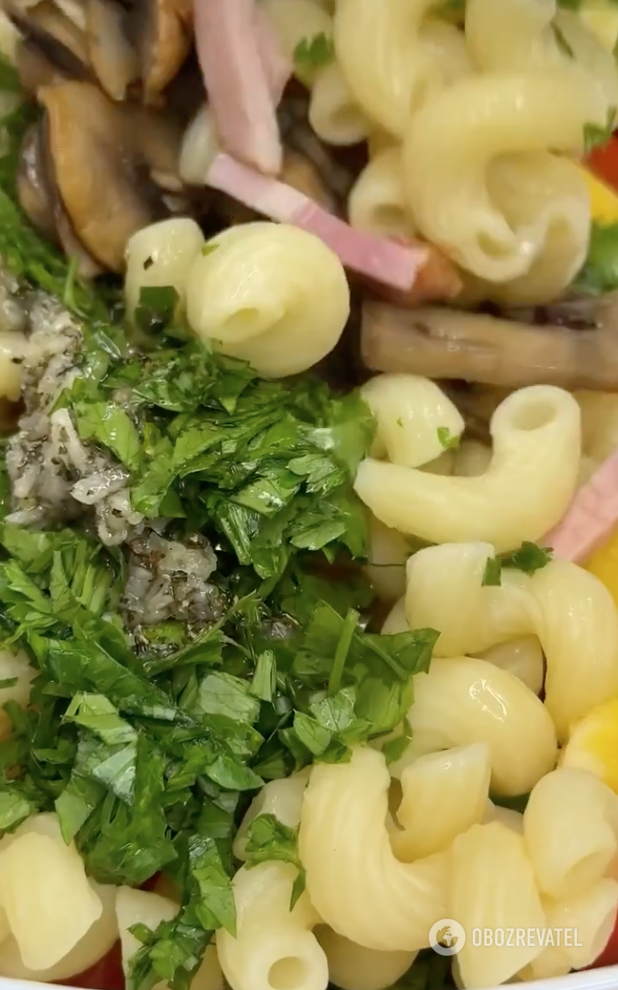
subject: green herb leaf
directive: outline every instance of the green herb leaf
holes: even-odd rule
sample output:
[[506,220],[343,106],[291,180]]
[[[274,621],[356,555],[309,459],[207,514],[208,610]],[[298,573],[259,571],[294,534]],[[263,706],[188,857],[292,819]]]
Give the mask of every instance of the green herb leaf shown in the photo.
[[499,586],[501,583],[501,560],[497,557],[487,559],[482,579],[482,586]]
[[111,450],[130,470],[138,470],[140,463],[140,442],[136,427],[125,410],[114,403],[97,402],[78,406],[76,410],[78,431],[83,440],[96,439]]
[[528,574],[532,574],[550,563],[553,555],[553,550],[528,541],[524,541],[519,549],[511,552],[500,555],[501,562],[503,567],[515,568]]
[[252,724],[256,723],[260,713],[260,703],[252,693],[250,684],[246,681],[223,672],[214,672],[207,674],[200,684],[197,706],[198,710],[208,715],[225,715],[232,719]]
[[135,312],[135,321],[138,327],[144,331],[152,333],[159,332],[167,327],[173,319],[180,297],[174,286],[143,286],[140,291],[139,302]]
[[272,650],[266,650],[258,656],[256,666],[251,685],[251,691],[255,696],[263,701],[272,703],[275,694],[276,686],[276,659]]
[[591,229],[587,260],[578,275],[573,286],[574,290],[584,293],[598,295],[611,292],[618,288],[618,224],[601,224],[593,222]]
[[304,69],[314,69],[323,67],[331,63],[334,57],[334,45],[332,40],[323,32],[310,37],[301,39],[294,50],[294,62],[297,68]]
[[546,566],[551,562],[553,552],[552,548],[545,548],[528,541],[524,541],[519,549],[515,551],[503,553],[487,560],[482,580],[482,586],[496,586],[501,584],[501,574],[502,568],[518,569],[529,575]]
[[446,427],[442,426],[443,427],[438,427],[437,432],[439,442],[445,450],[455,449],[459,447],[461,441],[461,437],[455,434],[451,434],[450,430]]
[[37,807],[23,795],[15,785],[9,785],[8,789],[0,790],[0,833],[9,832],[15,828],[28,817],[37,811]]
[[294,718],[293,726],[297,736],[301,743],[315,756],[320,756],[325,752],[329,745],[332,737],[330,732],[326,729],[315,719],[301,712],[296,712]]
[[251,823],[247,832],[245,848],[246,866],[250,868],[264,862],[276,860],[289,863],[297,867],[298,875],[292,889],[290,907],[291,912],[305,888],[306,875],[298,854],[298,828],[294,829],[284,825],[273,814],[263,814],[257,816]]
[[614,129],[616,125],[617,107],[611,107],[608,109],[606,122],[604,126],[588,123],[584,125],[583,139],[584,145],[584,154],[587,155],[596,147],[602,147],[610,140]]

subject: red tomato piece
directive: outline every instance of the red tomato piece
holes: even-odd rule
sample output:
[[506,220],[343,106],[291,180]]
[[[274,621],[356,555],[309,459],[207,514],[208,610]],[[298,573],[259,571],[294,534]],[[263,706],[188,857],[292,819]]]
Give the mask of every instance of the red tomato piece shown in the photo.
[[122,965],[120,941],[118,940],[106,955],[102,957],[99,961],[87,970],[68,979],[56,982],[64,986],[84,988],[84,990],[125,990],[125,983]]
[[615,189],[618,189],[618,136],[614,135],[605,146],[598,147],[593,149],[589,155],[586,164],[595,176],[603,180]]
[[593,969],[616,965],[618,965],[618,916],[615,922],[613,931],[603,951],[589,968]]
[[141,885],[140,889],[146,891],[154,891],[157,884],[162,874],[159,871]]

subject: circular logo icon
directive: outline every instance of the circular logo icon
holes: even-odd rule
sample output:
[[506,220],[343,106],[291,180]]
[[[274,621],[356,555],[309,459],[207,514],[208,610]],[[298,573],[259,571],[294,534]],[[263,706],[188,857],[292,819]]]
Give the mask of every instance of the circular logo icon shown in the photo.
[[442,956],[452,956],[461,951],[466,941],[466,934],[462,925],[455,920],[446,918],[440,920],[433,925],[429,933],[429,940],[431,948],[438,954]]

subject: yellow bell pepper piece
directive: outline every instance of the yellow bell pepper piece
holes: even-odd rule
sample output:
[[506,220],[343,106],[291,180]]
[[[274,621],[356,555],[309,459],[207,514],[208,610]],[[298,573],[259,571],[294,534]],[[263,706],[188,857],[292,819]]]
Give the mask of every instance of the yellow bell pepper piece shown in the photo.
[[596,551],[586,565],[586,569],[597,577],[608,588],[618,608],[618,530],[616,530],[605,544]]
[[608,50],[613,52],[618,40],[618,7],[610,0],[584,0],[579,10],[580,17],[588,27],[597,36],[599,40]]
[[589,191],[591,208],[591,219],[603,223],[613,223],[618,222],[618,192],[592,174],[587,169],[581,169]]

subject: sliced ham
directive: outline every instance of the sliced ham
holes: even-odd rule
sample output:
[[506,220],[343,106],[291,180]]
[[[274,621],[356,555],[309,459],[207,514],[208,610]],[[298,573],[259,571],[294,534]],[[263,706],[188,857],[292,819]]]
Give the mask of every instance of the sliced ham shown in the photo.
[[270,93],[275,106],[279,105],[286,86],[292,74],[292,63],[283,52],[278,38],[266,13],[260,6],[256,5],[254,12],[254,28],[257,45],[264,70],[266,75]]
[[218,134],[223,147],[231,154],[266,174],[277,175],[281,169],[283,152],[276,115],[276,102],[270,87],[276,86],[280,98],[280,73],[271,66],[272,48],[265,43],[266,25],[260,17],[256,28],[256,12],[254,0],[194,0],[196,48]]
[[579,490],[561,522],[541,542],[545,545],[553,548],[556,556],[578,563],[583,563],[605,542],[618,526],[618,450],[597,470],[588,483]]
[[266,176],[222,153],[214,159],[207,176],[208,185],[230,196],[259,213],[276,221],[295,225],[321,238],[339,257],[345,267],[376,283],[409,295],[417,287],[428,286],[432,299],[446,298],[453,294],[453,284],[449,277],[439,283],[435,276],[424,283],[427,269],[433,264],[435,251],[429,244],[402,244],[352,228],[342,220],[328,212],[307,196],[286,184]]

